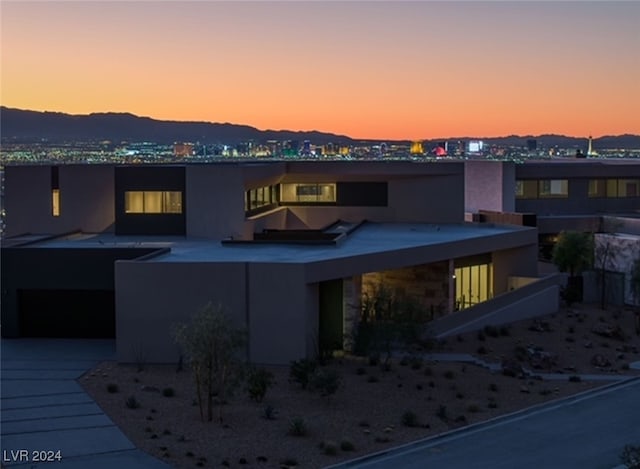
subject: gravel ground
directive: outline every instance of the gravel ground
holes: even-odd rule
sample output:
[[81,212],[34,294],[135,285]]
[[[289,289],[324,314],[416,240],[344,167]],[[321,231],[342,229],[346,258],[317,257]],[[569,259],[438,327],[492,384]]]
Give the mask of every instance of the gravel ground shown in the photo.
[[[316,468],[477,422],[604,384],[600,382],[545,381],[507,377],[470,364],[433,362],[408,364],[399,357],[392,360],[391,370],[385,371],[358,358],[347,357],[333,360],[329,366],[342,376],[342,387],[329,399],[289,381],[289,367],[267,367],[276,378],[263,403],[251,401],[242,385],[222,409],[223,423],[201,421],[196,399],[194,380],[189,371],[176,372],[176,365],[148,365],[140,372],[135,366],[104,362],[80,379],[80,383],[114,421],[138,447],[176,467],[243,467],[266,468],[295,467]],[[638,373],[626,369],[629,362],[640,360],[640,339],[633,331],[633,313],[628,310],[601,311],[595,307],[581,305],[535,322],[531,320],[515,323],[496,337],[486,334],[467,334],[447,340],[440,351],[473,354],[489,362],[515,357],[515,348],[533,345],[557,356],[555,364],[539,371],[573,373]],[[620,325],[626,336],[626,341],[601,337],[590,332],[597,324]],[[304,419],[307,436],[289,436],[291,421],[297,418]],[[598,368],[590,363],[597,353],[610,360],[610,367]],[[417,426],[403,425],[402,418],[407,411],[416,415]],[[266,405],[275,409],[275,420],[263,418]],[[124,403],[134,395],[141,408],[130,409]],[[162,391],[169,388],[176,394],[166,398]],[[320,447],[338,447],[335,455]],[[108,392],[108,385],[117,385],[117,392]],[[348,442],[355,450],[342,450]],[[526,357],[522,364],[531,367]]]

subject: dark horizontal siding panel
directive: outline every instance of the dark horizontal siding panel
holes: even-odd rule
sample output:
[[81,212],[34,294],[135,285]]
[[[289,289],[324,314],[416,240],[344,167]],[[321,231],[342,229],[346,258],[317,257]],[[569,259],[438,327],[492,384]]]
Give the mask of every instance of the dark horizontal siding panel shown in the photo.
[[388,186],[387,182],[338,182],[336,187],[337,197],[337,206],[388,206]]

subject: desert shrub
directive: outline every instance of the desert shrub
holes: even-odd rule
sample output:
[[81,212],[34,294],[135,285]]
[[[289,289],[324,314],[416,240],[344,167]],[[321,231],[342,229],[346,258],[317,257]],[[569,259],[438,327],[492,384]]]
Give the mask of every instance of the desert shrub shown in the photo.
[[300,417],[296,417],[290,421],[289,428],[289,435],[293,436],[302,437],[308,435],[308,431],[305,420]]
[[313,389],[319,392],[324,397],[329,397],[337,392],[343,382],[338,371],[333,369],[319,369],[312,375],[310,383]]
[[401,421],[404,426],[411,427],[417,427],[419,423],[417,415],[413,411],[407,410],[402,414]]
[[274,407],[270,405],[268,405],[264,407],[262,416],[267,420],[274,420],[276,417],[276,411]]
[[321,441],[320,447],[325,455],[335,456],[338,452],[338,446],[336,442],[327,440],[322,442]]
[[349,440],[342,440],[340,444],[340,448],[341,450],[346,452],[355,450],[355,445]]
[[499,328],[499,332],[501,336],[505,337],[510,335],[510,330],[508,326],[507,326],[504,325]]
[[163,435],[168,436],[170,436],[172,434],[170,430],[168,429],[164,429],[163,431]]
[[280,461],[280,465],[285,467],[289,467],[298,466],[299,463],[298,462],[295,458],[292,458],[288,457],[290,458],[286,458]]
[[125,402],[126,407],[130,409],[136,409],[141,407],[141,406],[139,402],[136,398],[136,397],[132,395],[133,396],[128,397],[126,401]]
[[385,436],[376,436],[375,441],[377,443],[387,443],[391,441],[391,440],[389,437]]
[[636,446],[632,445],[625,445],[620,457],[621,462],[626,465],[630,469],[640,469],[640,445]]
[[484,328],[484,332],[487,336],[495,338],[499,337],[499,329],[495,326],[490,325],[486,325]]
[[362,375],[366,374],[366,369],[362,367],[360,367],[356,369],[356,374],[358,375]]
[[109,383],[106,388],[108,393],[117,393],[119,390],[119,388],[117,384],[113,383]]
[[363,427],[365,428],[370,427],[370,423],[366,420],[361,420],[358,424],[358,426]]
[[375,353],[370,353],[368,357],[368,365],[371,366],[378,366],[380,361],[380,355],[381,354],[373,352]]
[[443,375],[446,379],[450,379],[450,380],[455,378],[455,374],[452,370],[448,370],[444,372]]
[[256,402],[262,402],[269,388],[273,386],[274,378],[273,374],[267,370],[261,368],[251,367],[247,376],[247,391],[250,398]]
[[514,350],[515,356],[518,361],[522,361],[526,360],[527,356],[527,351],[525,347],[521,345],[517,345]]
[[471,413],[476,413],[480,411],[480,409],[478,405],[474,404],[470,404],[467,408],[467,411]]
[[167,387],[163,389],[162,394],[165,397],[174,397],[175,395],[175,391],[174,389],[170,387]]
[[379,380],[376,376],[372,375],[371,375],[367,378],[367,382],[370,383],[375,383],[379,382]]
[[568,380],[571,382],[581,382],[581,377],[577,375],[572,375],[574,376],[570,376]]
[[490,383],[489,388],[490,391],[494,392],[498,392],[498,386],[494,383]]
[[427,376],[432,376],[433,374],[433,370],[430,366],[426,366],[424,369],[424,375]]
[[413,370],[418,370],[422,367],[423,363],[423,359],[421,357],[415,356],[413,357],[412,357],[410,361],[410,365]]
[[457,393],[456,394],[456,398],[461,400],[464,399],[465,395],[463,393],[459,392]]
[[477,350],[477,354],[481,355],[485,355],[488,354],[488,351],[486,347],[482,346],[479,346]]
[[302,389],[306,389],[309,384],[311,378],[317,367],[317,363],[314,361],[306,359],[300,359],[302,360],[292,361],[290,365],[290,371],[289,375],[291,380],[301,385]]
[[493,409],[497,408],[498,406],[497,401],[494,399],[496,398],[490,398],[489,397],[488,408]]
[[485,341],[486,339],[486,337],[483,331],[478,331],[477,334],[477,339],[480,341]]
[[408,366],[410,362],[410,361],[409,357],[405,356],[403,356],[400,361],[399,364],[401,366]]
[[464,424],[468,421],[467,420],[466,416],[462,415],[458,415],[460,416],[456,417],[455,422],[458,423]]
[[437,417],[444,421],[448,420],[448,416],[447,407],[444,405],[439,405],[436,415]]

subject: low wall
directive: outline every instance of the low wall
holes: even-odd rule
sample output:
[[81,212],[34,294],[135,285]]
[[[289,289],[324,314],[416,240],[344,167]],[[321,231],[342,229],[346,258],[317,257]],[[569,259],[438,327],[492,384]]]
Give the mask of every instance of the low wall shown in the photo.
[[485,302],[449,315],[434,321],[430,325],[431,330],[436,337],[440,338],[471,331],[479,330],[488,325],[500,325],[532,317],[540,316],[556,312],[559,308],[559,286],[562,281],[562,275],[553,274],[517,289],[505,293]]

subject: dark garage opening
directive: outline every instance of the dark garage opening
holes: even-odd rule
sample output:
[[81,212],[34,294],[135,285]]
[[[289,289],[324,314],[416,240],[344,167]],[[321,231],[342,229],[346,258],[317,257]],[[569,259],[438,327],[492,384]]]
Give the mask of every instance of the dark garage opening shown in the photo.
[[25,337],[87,338],[115,338],[115,296],[113,290],[60,290],[26,289],[17,291],[20,328],[20,336]]

